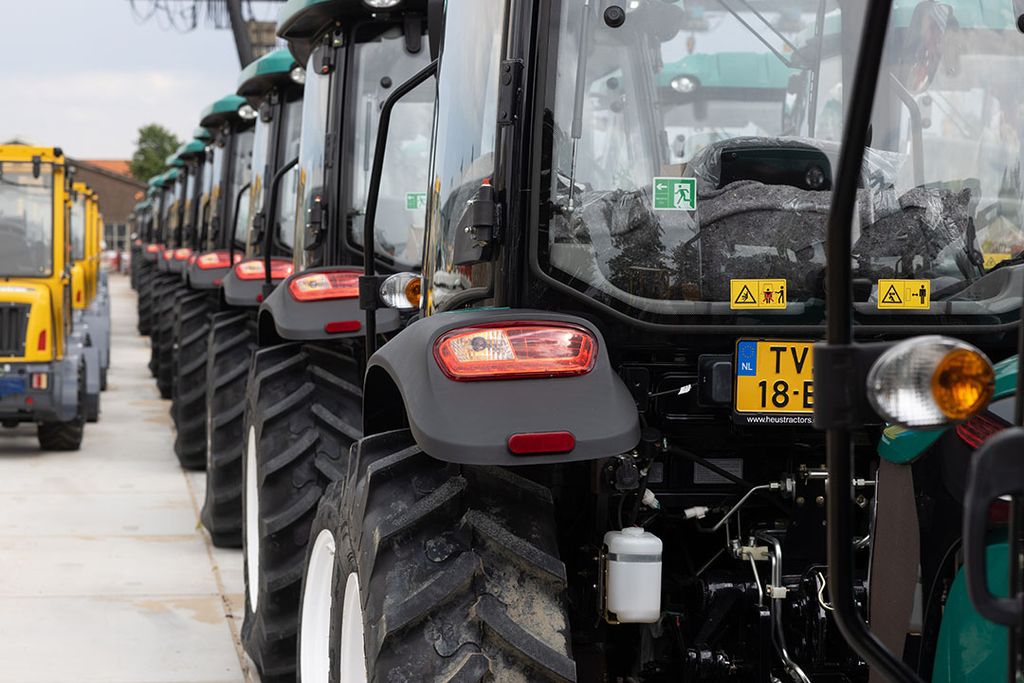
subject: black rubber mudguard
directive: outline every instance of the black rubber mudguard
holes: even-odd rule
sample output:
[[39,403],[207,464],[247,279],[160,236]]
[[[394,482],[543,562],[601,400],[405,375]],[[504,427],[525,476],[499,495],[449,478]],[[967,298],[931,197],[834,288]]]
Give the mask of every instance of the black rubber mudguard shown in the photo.
[[[418,446],[433,458],[451,463],[489,465],[530,465],[600,459],[629,451],[639,443],[640,425],[634,400],[621,378],[613,371],[601,333],[590,323],[578,317],[543,311],[507,309],[458,312],[435,315],[413,323],[378,350],[370,360],[364,386],[364,434],[368,435],[396,425],[393,415],[402,411],[396,400],[404,402],[405,417]],[[434,357],[434,342],[448,330],[503,321],[547,321],[567,323],[588,329],[598,341],[598,355],[592,372],[576,377],[461,382],[449,379],[440,369]],[[506,443],[513,434],[568,431],[575,437],[575,447],[569,453],[522,456],[511,454]]]
[[[300,302],[289,293],[288,286],[293,278],[321,271],[336,271],[334,267],[307,269],[291,276],[282,282],[265,300],[261,306],[259,317],[261,331],[271,320],[277,334],[282,340],[297,341],[339,339],[364,335],[365,321],[365,311],[360,310],[358,298]],[[399,310],[383,308],[376,312],[378,334],[394,332],[402,325]],[[344,323],[357,321],[359,328],[343,332],[327,332],[324,326],[330,323]]]

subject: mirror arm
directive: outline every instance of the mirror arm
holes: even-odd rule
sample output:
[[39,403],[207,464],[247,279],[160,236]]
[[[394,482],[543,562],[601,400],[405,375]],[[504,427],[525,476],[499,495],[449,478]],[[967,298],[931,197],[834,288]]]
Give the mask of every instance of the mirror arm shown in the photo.
[[299,158],[295,157],[278,169],[271,182],[269,203],[265,216],[266,216],[264,242],[264,253],[265,283],[270,286],[272,282],[271,269],[271,255],[273,243],[275,219],[278,202],[278,192],[283,178],[291,169],[297,165]]

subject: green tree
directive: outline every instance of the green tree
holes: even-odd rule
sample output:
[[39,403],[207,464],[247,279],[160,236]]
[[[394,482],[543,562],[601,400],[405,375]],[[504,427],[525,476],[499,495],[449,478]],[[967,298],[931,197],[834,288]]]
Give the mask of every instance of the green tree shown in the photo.
[[165,170],[166,166],[165,161],[168,156],[177,150],[181,143],[173,133],[163,126],[158,124],[148,124],[139,129],[136,150],[133,154],[130,165],[130,172],[137,179],[144,182],[153,176]]

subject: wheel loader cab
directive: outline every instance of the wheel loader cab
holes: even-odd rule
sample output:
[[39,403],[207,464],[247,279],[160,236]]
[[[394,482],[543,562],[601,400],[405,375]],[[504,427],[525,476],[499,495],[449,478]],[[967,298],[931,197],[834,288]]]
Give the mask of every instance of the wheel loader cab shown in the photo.
[[[287,50],[280,49],[256,60],[241,72],[237,94],[245,98],[258,113],[254,130],[251,181],[238,203],[239,209],[234,217],[234,238],[245,244],[243,258],[224,278],[224,294],[229,305],[255,309],[274,285],[292,272],[291,247],[283,236],[294,224],[294,180],[297,174],[294,168],[301,134],[302,88],[306,73]],[[269,260],[269,273],[265,267]]]
[[[73,182],[69,196],[68,221],[71,244],[72,272],[72,304],[76,321],[82,331],[82,337],[89,355],[95,353],[98,366],[100,390],[105,390],[110,362],[110,303],[106,288],[101,286],[101,252],[102,216],[99,212],[99,196],[85,183]],[[97,378],[89,377],[86,382],[93,385]],[[98,411],[92,410],[92,417],[98,417]]]
[[[631,2],[446,0],[426,210],[422,319],[399,332],[369,358],[363,389],[363,438],[356,444],[340,503],[323,504],[312,534],[335,549],[330,586],[302,604],[342,604],[382,646],[353,647],[370,679],[402,674],[427,679],[451,675],[450,662],[424,646],[432,623],[449,619],[507,631],[481,648],[482,666],[499,679],[505,667],[532,679],[868,680],[868,668],[909,681],[933,663],[894,664],[878,643],[903,653],[921,564],[893,521],[915,505],[913,480],[879,463],[874,447],[885,411],[852,414],[868,385],[852,372],[911,335],[953,335],[974,345],[918,339],[903,348],[941,360],[954,351],[979,371],[955,375],[983,401],[985,354],[998,359],[1013,353],[1024,278],[1018,252],[987,267],[976,229],[981,211],[1019,167],[1019,154],[990,151],[1004,116],[1016,121],[1016,93],[1004,77],[1024,54],[1015,16],[1003,3],[723,3],[699,8],[654,0]],[[530,590],[542,597],[548,619],[541,629],[506,599],[481,611],[487,596]],[[390,629],[392,604],[382,587],[405,581],[415,619]],[[423,547],[468,523],[472,538],[438,562]],[[954,129],[954,119],[974,133],[950,139],[920,110],[928,101]],[[461,587],[437,599],[426,588],[459,571]],[[488,550],[501,533],[522,551],[514,561]],[[409,492],[404,475],[433,479],[437,487]],[[313,547],[307,566],[307,587],[324,571]],[[746,73],[731,94],[721,75],[733,66]],[[549,584],[521,569],[533,556]],[[396,507],[426,511],[422,518],[388,515]],[[1002,243],[1016,243],[1022,233],[1016,225]],[[495,579],[516,566],[515,581]],[[851,345],[854,336],[880,345]]]
[[65,159],[59,149],[4,144],[0,149],[0,315],[0,337],[4,341],[0,353],[0,419],[5,425],[31,421],[38,425],[40,444],[45,449],[76,450],[82,440],[86,389],[86,359],[73,322],[72,281],[73,264],[67,218],[68,193]]

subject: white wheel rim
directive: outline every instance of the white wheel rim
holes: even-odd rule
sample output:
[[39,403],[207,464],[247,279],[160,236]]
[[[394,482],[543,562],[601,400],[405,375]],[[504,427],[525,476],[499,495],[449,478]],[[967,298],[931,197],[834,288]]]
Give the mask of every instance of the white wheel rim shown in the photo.
[[336,546],[333,536],[329,530],[325,529],[319,532],[311,549],[302,599],[299,646],[299,665],[302,682],[307,683],[329,683],[330,663],[330,621],[335,550]]
[[255,614],[258,602],[259,560],[259,510],[256,457],[256,437],[254,427],[250,427],[247,442],[245,488],[245,549],[247,568],[247,586],[250,609]]
[[343,606],[339,669],[341,683],[368,683],[365,660],[363,620],[358,575],[352,571],[347,579]]

